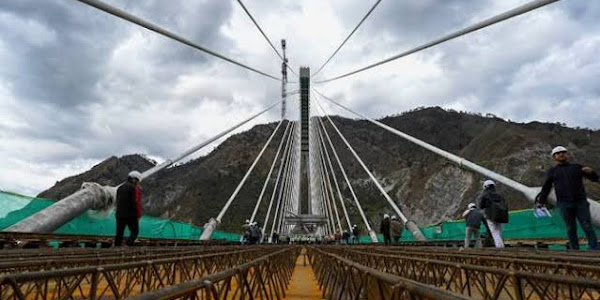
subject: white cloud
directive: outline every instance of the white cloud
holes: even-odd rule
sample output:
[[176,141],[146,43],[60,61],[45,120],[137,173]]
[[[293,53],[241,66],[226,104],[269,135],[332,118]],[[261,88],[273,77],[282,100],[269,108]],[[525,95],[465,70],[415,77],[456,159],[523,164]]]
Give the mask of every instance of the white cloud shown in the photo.
[[[30,194],[49,188],[56,180],[84,171],[109,156],[139,152],[160,159],[174,156],[259,111],[280,98],[280,83],[261,76],[79,3],[58,3],[29,0],[0,1],[0,165],[0,188]],[[453,109],[491,113],[516,121],[537,120],[600,128],[598,80],[600,73],[597,55],[600,49],[600,4],[595,1],[563,1],[433,48],[338,81],[316,86],[324,93],[369,116],[379,117],[423,106],[437,105]],[[468,4],[456,0],[428,1],[411,2],[383,1],[318,77],[325,78],[355,69],[401,52],[445,34],[524,3],[520,0],[503,1],[491,0]],[[280,76],[280,61],[237,3],[225,1],[159,1],[125,2],[110,0],[110,3],[234,59],[273,75]],[[257,0],[244,2],[279,51],[281,38],[287,39],[289,58],[293,67],[308,66],[315,72],[370,8],[375,1],[274,1]],[[276,108],[243,128],[277,119],[280,111]],[[288,116],[295,119],[298,113],[297,95],[288,100]],[[329,112],[346,114],[324,102]],[[290,84],[288,91],[297,90],[297,84]],[[210,151],[218,142],[200,152]],[[298,81],[290,72],[290,81]]]

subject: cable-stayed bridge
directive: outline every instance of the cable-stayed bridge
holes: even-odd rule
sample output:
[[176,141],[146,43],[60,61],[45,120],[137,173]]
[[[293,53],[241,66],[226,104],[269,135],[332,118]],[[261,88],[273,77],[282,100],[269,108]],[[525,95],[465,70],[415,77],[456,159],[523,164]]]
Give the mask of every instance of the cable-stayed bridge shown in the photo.
[[[464,169],[478,174],[521,193],[533,203],[541,188],[528,186],[366,116],[322,92],[321,85],[351,76],[427,49],[551,4],[559,0],[536,0],[471,25],[390,57],[333,77],[314,80],[382,1],[376,2],[347,37],[314,73],[308,67],[292,68],[286,54],[286,40],[281,41],[281,54],[241,0],[237,1],[276,54],[281,65],[281,78],[207,48],[193,41],[117,8],[97,0],[76,0],[97,9],[137,25],[214,57],[281,83],[281,98],[254,115],[142,173],[142,180],[156,174],[269,111],[277,108],[281,109],[281,118],[246,172],[218,214],[206,221],[198,243],[126,249],[89,249],[46,251],[7,250],[0,264],[0,299],[124,298],[157,299],[197,298],[204,299],[273,299],[277,298],[382,299],[600,299],[599,259],[595,253],[555,253],[551,251],[503,250],[457,250],[445,247],[453,244],[430,242],[411,217],[411,211],[402,211],[397,204],[406,201],[389,194],[329,115],[322,103],[332,104],[393,134],[449,161]],[[353,226],[341,187],[345,185],[372,244],[357,246],[322,246],[268,245],[248,246],[211,244],[211,238],[260,161],[268,159],[272,162],[252,212],[248,212],[249,223],[260,221],[265,244],[270,244],[273,235],[322,237],[345,231],[352,231]],[[79,191],[5,229],[6,233],[18,238],[20,234],[50,234],[69,221],[89,210],[102,210],[113,205],[117,187],[86,183]],[[340,157],[340,150],[333,145],[332,137],[338,137],[377,189],[383,203],[393,211],[417,242],[394,247],[378,246],[377,226],[365,213]],[[600,226],[600,207],[596,201],[588,199],[594,226]],[[296,104],[300,113],[297,121],[288,121],[287,107]],[[297,91],[288,92],[288,70],[298,82]],[[258,221],[257,212],[262,203],[268,203],[265,218]],[[270,145],[278,145],[273,158],[262,157]],[[556,203],[556,197],[552,195],[549,202]]]

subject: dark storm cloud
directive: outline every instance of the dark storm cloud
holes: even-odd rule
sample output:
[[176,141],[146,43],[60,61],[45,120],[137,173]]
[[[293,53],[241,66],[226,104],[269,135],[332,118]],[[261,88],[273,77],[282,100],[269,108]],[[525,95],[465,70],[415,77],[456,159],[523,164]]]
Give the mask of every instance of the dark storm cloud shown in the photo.
[[[174,87],[179,75],[207,67],[208,56],[203,53],[90,7],[74,1],[10,1],[0,1],[0,21],[22,27],[5,28],[0,31],[0,44],[8,54],[0,72],[0,81],[10,88],[10,94],[20,101],[14,108],[13,113],[26,119],[27,125],[16,128],[3,128],[12,135],[34,140],[47,140],[83,149],[100,138],[91,117],[93,109],[102,109],[102,103],[127,106],[134,109],[146,101],[169,101],[169,87]],[[208,1],[204,3],[184,1],[145,1],[125,6],[121,8],[207,47],[218,51],[228,49],[231,43],[220,35],[219,29],[230,16],[231,5],[226,1]],[[90,147],[88,155],[101,158],[115,151],[123,141],[115,137],[113,143],[106,143]],[[149,43],[148,48],[136,43],[121,65],[114,62],[117,49],[129,46],[132,36]],[[151,134],[143,135],[149,141],[139,140],[139,144],[157,145],[163,155],[166,151],[162,143],[153,143]],[[131,70],[128,62],[144,66],[139,70]],[[45,158],[60,160],[64,158],[62,154]],[[127,115],[115,115],[114,118],[123,118]],[[112,4],[118,6],[123,4],[117,1]],[[124,134],[140,133],[123,131]],[[202,99],[196,96],[195,101]]]
[[[1,30],[0,36],[12,54],[10,63],[15,69],[3,69],[0,73],[0,77],[12,84],[15,96],[31,103],[45,103],[69,109],[83,102],[99,100],[94,91],[94,85],[103,73],[104,62],[108,56],[118,33],[117,27],[97,13],[82,10],[73,3],[64,1],[8,1],[0,2],[0,11],[6,16],[25,24],[38,23],[49,31],[55,39],[43,44],[37,44],[19,34],[19,30]],[[35,36],[31,39],[41,38]]]
[[[589,99],[600,99],[596,86],[598,70],[597,56],[593,50],[597,48],[600,24],[597,20],[600,13],[600,4],[596,1],[562,1],[426,50],[420,53],[354,76],[344,83],[331,84],[330,92],[340,94],[359,111],[375,117],[387,114],[392,106],[397,111],[409,110],[417,106],[437,105],[484,113],[491,112],[518,121],[530,121],[536,119],[553,122],[559,121],[574,126],[600,127],[598,119],[590,115],[585,118],[573,118],[569,112],[551,109],[561,103],[576,103],[592,109]],[[366,56],[371,63],[401,52],[522,4],[527,1],[514,1],[508,4],[489,1],[464,2],[460,1],[386,1],[380,5],[357,35],[355,42],[380,40],[382,43],[361,44],[354,49],[347,49],[337,61],[346,68],[337,67],[338,72],[327,72],[335,75],[361,67],[365,64],[350,64],[352,57]],[[426,64],[433,61],[441,73],[430,77],[399,80],[409,70],[403,68],[394,73],[393,66],[416,60]],[[419,90],[419,92],[406,94],[407,90]]]
[[[13,173],[26,179],[34,168],[42,165],[48,175],[39,175],[39,182],[52,183],[58,179],[85,169],[111,155],[142,153],[161,158],[170,157],[248,117],[280,99],[280,84],[75,1],[1,0],[0,9],[0,113],[10,117],[0,119],[0,144],[11,145],[0,148],[0,164],[10,165],[11,173],[0,172],[0,189],[15,180]],[[600,1],[563,1],[422,52],[333,83],[317,86],[322,92],[368,116],[379,117],[412,109],[418,106],[439,106],[483,113],[489,112],[518,121],[539,120],[600,128],[599,104],[600,49]],[[337,75],[404,51],[430,40],[527,2],[523,0],[470,1],[446,0],[403,1],[385,0],[319,76]],[[132,1],[106,0],[111,4],[211,49],[271,74],[279,75],[280,61],[235,1],[200,0],[196,1]],[[300,65],[320,65],[345,37],[375,1],[279,1],[256,0],[244,2],[277,47],[280,38],[288,39],[288,54],[296,71]],[[297,95],[288,99],[288,117],[295,119],[299,113]],[[268,122],[279,117],[280,111],[277,107],[255,122]],[[349,115],[330,104],[329,113]],[[288,91],[297,90],[297,84],[289,84]],[[290,81],[298,81],[291,73]],[[39,183],[37,189],[48,188]]]

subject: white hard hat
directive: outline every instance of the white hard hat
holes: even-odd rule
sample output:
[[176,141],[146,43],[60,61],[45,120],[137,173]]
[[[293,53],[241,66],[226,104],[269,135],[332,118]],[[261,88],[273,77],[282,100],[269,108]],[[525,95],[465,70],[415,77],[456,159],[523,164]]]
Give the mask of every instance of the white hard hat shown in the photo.
[[142,180],[142,176],[140,172],[136,170],[132,170],[134,171],[129,172],[128,177],[136,179],[140,181]]
[[495,182],[491,180],[487,179],[489,180],[485,180],[483,184],[483,187],[486,188],[489,186],[495,185]]
[[553,157],[556,153],[561,152],[565,152],[569,151],[564,147],[562,146],[558,146],[554,148],[553,147],[551,154]]
[[353,227],[357,227],[356,223],[355,225],[354,223]]
[[397,218],[394,214],[391,218],[392,220],[396,220]]
[[469,203],[468,206],[469,209],[477,207],[476,206],[476,204],[474,203]]
[[389,218],[389,215],[388,214],[384,214],[383,216],[384,220],[385,218]]
[[250,221],[251,220],[247,219],[246,218],[245,223],[250,223]]

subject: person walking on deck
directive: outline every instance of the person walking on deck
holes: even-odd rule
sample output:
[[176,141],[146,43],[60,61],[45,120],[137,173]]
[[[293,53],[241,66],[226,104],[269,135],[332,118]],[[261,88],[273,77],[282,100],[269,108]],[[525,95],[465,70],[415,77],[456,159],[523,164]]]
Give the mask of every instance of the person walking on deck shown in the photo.
[[355,223],[352,228],[352,232],[353,244],[359,244],[359,239],[360,231]]
[[390,226],[390,231],[393,245],[399,243],[402,235],[403,228],[403,224],[399,221],[395,215],[391,217]]
[[462,215],[465,220],[465,235],[464,248],[469,248],[472,236],[475,236],[476,239],[475,248],[481,248],[481,236],[480,231],[481,223],[483,220],[483,215],[477,207],[475,203],[469,203],[468,208]]
[[246,219],[244,224],[242,226],[242,241],[241,239],[242,244],[248,244],[249,242],[251,225],[249,219]]
[[557,164],[548,171],[541,191],[536,200],[540,207],[546,205],[548,196],[553,186],[555,191],[557,202],[557,206],[565,222],[568,236],[570,249],[579,250],[579,243],[576,220],[578,220],[587,237],[588,244],[590,249],[597,250],[598,246],[597,238],[592,225],[589,205],[585,189],[582,178],[584,177],[595,182],[599,182],[599,176],[592,168],[569,162],[569,154],[566,148],[562,146],[557,146],[552,150],[551,155]]
[[389,245],[391,244],[390,219],[389,215],[388,214],[384,214],[383,219],[381,222],[380,227],[380,231],[384,238],[384,243],[385,245]]
[[502,225],[508,222],[508,208],[505,200],[501,195],[496,192],[494,181],[487,179],[483,184],[484,191],[482,193],[479,200],[479,207],[484,210],[484,215],[496,248],[504,248],[504,244],[502,238]]
[[130,234],[126,242],[127,246],[133,246],[139,232],[139,220],[142,216],[141,197],[140,182],[142,178],[141,173],[137,171],[131,171],[128,175],[127,181],[118,188],[116,194],[116,227],[115,246],[121,246],[123,238],[125,227],[128,227]]

